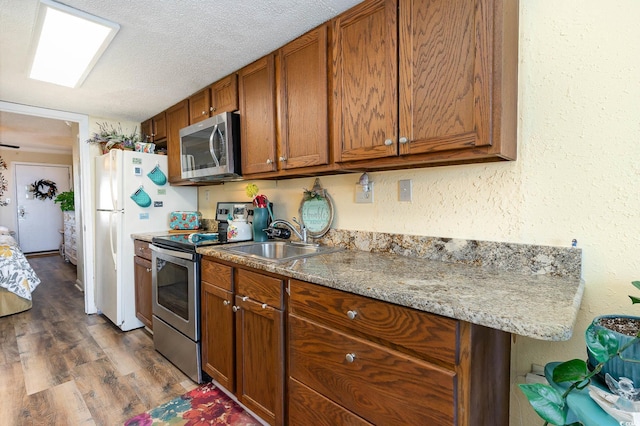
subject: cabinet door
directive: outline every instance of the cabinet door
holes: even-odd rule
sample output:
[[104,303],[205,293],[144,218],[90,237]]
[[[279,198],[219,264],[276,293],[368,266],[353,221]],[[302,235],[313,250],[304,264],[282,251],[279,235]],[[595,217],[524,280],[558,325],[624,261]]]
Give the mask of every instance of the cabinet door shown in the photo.
[[164,111],[153,117],[153,140],[154,142],[166,139],[167,135],[167,128],[166,115]]
[[201,289],[202,354],[202,362],[203,370],[230,392],[235,392],[234,325],[232,306],[234,300],[232,293],[203,280]]
[[236,313],[237,396],[240,401],[266,421],[273,425],[281,425],[284,421],[284,332],[283,325],[284,313],[265,304],[236,296],[236,305],[239,309]]
[[134,270],[135,296],[136,316],[144,325],[150,329],[153,329],[152,324],[152,265],[150,261],[138,256],[134,256]]
[[275,96],[274,55],[269,55],[238,71],[238,80],[239,102],[241,116],[242,174],[250,174],[275,171],[277,163],[275,162],[276,148]]
[[209,88],[206,88],[188,98],[189,106],[189,123],[193,124],[203,120],[210,116],[211,101],[210,92]]
[[492,57],[492,32],[493,12],[492,1],[478,0],[440,0],[432,1],[400,0],[399,34],[400,58],[400,140],[408,142],[400,144],[400,154],[409,154],[468,148],[491,144],[490,126],[491,120],[491,94],[493,66]]
[[237,74],[234,73],[218,81],[210,86],[211,104],[212,115],[227,112],[238,111],[238,91]]
[[144,142],[152,142],[153,138],[153,121],[151,118],[141,123],[141,140]]
[[188,100],[183,100],[166,111],[167,123],[167,146],[169,182],[172,183],[189,184],[189,181],[182,180],[181,173],[180,138],[179,130],[189,125],[189,121]]
[[279,92],[279,105],[280,149],[278,161],[280,169],[290,169],[327,164],[329,159],[327,77],[327,25],[323,25],[288,44],[279,50],[277,60],[277,69]]
[[333,140],[335,161],[340,162],[379,158],[398,155],[397,132],[398,101],[397,96],[397,0],[376,0],[366,1],[333,20],[333,74],[332,83],[334,118]]

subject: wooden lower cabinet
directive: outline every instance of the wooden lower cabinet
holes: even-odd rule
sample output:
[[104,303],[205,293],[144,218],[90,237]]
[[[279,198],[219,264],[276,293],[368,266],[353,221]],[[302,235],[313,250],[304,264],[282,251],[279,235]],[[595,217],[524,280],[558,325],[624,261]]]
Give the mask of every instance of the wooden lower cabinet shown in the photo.
[[202,320],[203,325],[202,332],[202,367],[205,372],[229,391],[235,393],[235,372],[234,339],[235,328],[232,308],[234,299],[233,293],[203,280],[201,290]]
[[[302,389],[303,395],[296,395],[289,389],[289,425],[307,424],[308,418],[300,404],[307,404],[320,424],[330,424],[343,416],[351,419],[344,424],[378,424],[479,425],[508,425],[510,344],[510,337],[508,333],[407,308],[296,280],[289,280],[288,349],[289,384],[295,389]],[[429,342],[433,342],[433,350],[429,348]]]
[[284,424],[284,312],[254,300],[243,300],[243,296],[236,296],[236,305],[239,309],[236,313],[236,352],[237,374],[238,381],[236,395],[243,404],[271,424],[278,425]]
[[510,334],[504,332],[309,283],[205,257],[202,261],[202,308],[203,370],[234,394],[241,403],[271,425],[398,425],[402,424],[419,425],[493,426],[508,425],[509,407]]
[[334,426],[338,425],[353,426],[365,426],[371,424],[339,405],[296,380],[290,377],[288,383],[288,392],[289,396],[288,401],[290,425],[299,425]]
[[270,424],[275,425],[285,425],[284,410],[285,353],[284,346],[284,279],[246,269],[220,263],[204,257],[201,264],[202,284],[201,288],[202,360],[203,370],[229,391],[235,394],[240,402]]
[[289,349],[290,375],[330,399],[356,414],[375,424],[432,424],[447,425],[454,424],[455,416],[454,394],[458,378],[455,372],[367,341],[360,338],[356,338],[294,315],[289,315]]
[[152,273],[151,252],[148,247],[148,243],[140,240],[134,240],[134,247],[135,252],[134,261],[134,272],[135,294],[136,317],[148,328],[152,331]]

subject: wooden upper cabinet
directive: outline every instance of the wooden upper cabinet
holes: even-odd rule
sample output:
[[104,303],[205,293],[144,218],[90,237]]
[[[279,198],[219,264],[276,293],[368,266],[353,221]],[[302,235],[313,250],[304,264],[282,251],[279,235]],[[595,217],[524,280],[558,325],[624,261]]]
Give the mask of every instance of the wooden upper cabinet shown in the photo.
[[328,25],[324,25],[307,33],[280,49],[276,58],[276,73],[278,80],[279,145],[278,158],[280,169],[294,169],[302,167],[325,165],[329,160],[328,115],[327,68],[327,41]]
[[237,111],[238,105],[237,74],[232,74],[214,83],[210,86],[189,97],[189,108],[190,124],[196,123],[219,113]]
[[169,182],[173,184],[192,184],[188,181],[182,179],[181,174],[180,139],[179,133],[181,129],[189,125],[189,114],[188,101],[186,99],[166,110],[167,128],[167,146]]
[[[335,151],[336,161],[353,163],[345,167],[363,167],[362,160],[375,159],[367,165],[391,168],[406,165],[448,164],[462,162],[507,160],[516,158],[518,1],[504,0],[369,0],[334,20],[336,34],[333,48],[334,62]],[[388,50],[395,50],[397,39],[398,57]],[[394,77],[395,63],[399,65]]]
[[234,73],[214,83],[210,86],[211,100],[211,114],[213,115],[225,112],[232,112],[238,110],[238,91],[237,74]]
[[365,2],[351,9],[333,20],[333,77],[334,119],[333,139],[335,160],[339,162],[370,159],[398,155],[397,134],[397,30],[397,0],[377,0]]
[[467,148],[476,146],[491,145],[490,125],[491,121],[491,93],[493,65],[491,60],[493,35],[491,31],[493,18],[492,1],[482,0],[471,1],[467,0],[409,1],[400,0],[400,88],[400,136],[408,141],[401,145],[401,154],[406,154]]
[[155,116],[141,123],[141,138],[143,142],[156,142],[165,140],[167,135],[166,126],[166,117],[164,111]]
[[203,120],[210,117],[210,112],[211,104],[210,93],[210,89],[206,88],[189,97],[188,99],[189,105],[189,123],[193,124]]
[[140,133],[141,135],[141,140],[144,142],[151,142],[153,137],[153,122],[152,118],[150,118],[141,123],[141,129]]
[[238,87],[242,149],[241,154],[243,175],[276,171],[276,139],[275,76],[274,55],[270,54],[238,71]]
[[153,117],[153,140],[154,142],[163,140],[167,138],[167,129],[166,116],[164,111]]

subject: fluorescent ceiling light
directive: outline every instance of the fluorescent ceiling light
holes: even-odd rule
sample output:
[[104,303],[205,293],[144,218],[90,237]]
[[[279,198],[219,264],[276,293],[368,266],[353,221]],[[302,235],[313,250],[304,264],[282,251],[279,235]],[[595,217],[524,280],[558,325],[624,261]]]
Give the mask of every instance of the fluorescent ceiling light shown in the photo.
[[118,24],[106,20],[49,0],[40,0],[40,7],[36,29],[34,36],[33,59],[30,74],[30,78],[73,88],[80,86],[120,28]]

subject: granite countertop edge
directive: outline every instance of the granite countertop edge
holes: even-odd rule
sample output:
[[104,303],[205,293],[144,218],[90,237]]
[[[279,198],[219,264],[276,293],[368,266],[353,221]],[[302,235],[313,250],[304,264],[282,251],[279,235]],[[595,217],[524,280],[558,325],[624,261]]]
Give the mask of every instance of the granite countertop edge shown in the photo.
[[[561,277],[533,276],[484,268],[423,259],[408,258],[398,255],[348,250],[285,262],[273,262],[227,252],[223,247],[197,249],[203,255],[248,267],[399,305],[472,323],[535,339],[551,341],[563,341],[571,338],[584,289],[584,283],[581,279]],[[522,286],[539,287],[537,291],[522,291],[517,281],[522,281]],[[477,285],[478,282],[490,283],[489,288]],[[410,272],[405,269],[409,266],[414,266]]]
[[[436,260],[391,252],[387,248],[390,244],[409,237],[396,235],[343,233],[332,235],[344,249],[339,251],[285,262],[274,262],[228,252],[225,245],[198,248],[197,253],[217,259],[299,280],[476,324],[535,339],[550,341],[563,341],[571,338],[583,295],[585,283],[579,276],[581,251],[563,248],[416,237],[406,246],[424,248],[434,247],[432,252],[458,255],[471,246],[475,251],[489,249],[489,255],[473,258],[465,263],[457,263],[455,259]],[[384,240],[384,252],[372,252],[369,245],[360,250],[356,244],[344,243],[347,238],[365,245]],[[161,232],[133,234],[132,238],[150,242],[155,235],[167,235]],[[529,271],[529,265],[540,264],[540,258],[542,262],[538,270]],[[496,259],[495,253],[501,254],[497,262],[489,264],[486,259]],[[551,264],[561,273],[547,273]],[[455,246],[447,252],[447,246]],[[515,259],[520,265],[512,265]],[[511,251],[503,253],[506,247]]]

